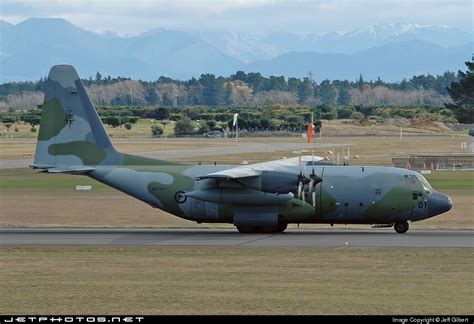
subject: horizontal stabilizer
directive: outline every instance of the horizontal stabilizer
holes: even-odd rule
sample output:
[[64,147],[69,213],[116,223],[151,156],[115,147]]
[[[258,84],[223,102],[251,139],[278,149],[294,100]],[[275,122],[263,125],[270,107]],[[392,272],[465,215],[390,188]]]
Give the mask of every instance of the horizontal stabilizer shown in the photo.
[[41,170],[39,172],[56,173],[80,174],[82,174],[95,170],[95,168],[86,166],[64,166],[35,164],[36,165],[31,165],[32,168]]

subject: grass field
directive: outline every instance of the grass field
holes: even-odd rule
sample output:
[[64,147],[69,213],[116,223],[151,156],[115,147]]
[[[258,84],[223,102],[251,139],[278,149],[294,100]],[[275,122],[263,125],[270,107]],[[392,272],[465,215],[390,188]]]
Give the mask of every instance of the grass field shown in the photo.
[[[123,138],[119,139],[113,139],[114,146],[120,151],[128,153],[157,151],[166,150],[186,149],[190,148],[216,146],[225,145],[225,143],[214,142],[206,139],[185,139],[145,138],[132,138],[128,139]],[[0,160],[24,159],[33,157],[36,145],[36,139],[4,139],[0,139]]]
[[[151,137],[151,124],[160,125],[163,129],[166,136],[173,134],[174,130],[174,121],[170,121],[170,124],[164,125],[158,121],[152,121],[149,119],[139,119],[135,125],[129,130],[124,127],[113,127],[105,126],[108,133],[111,137],[131,138],[134,137]],[[38,133],[39,132],[31,132],[31,125],[20,122],[11,126],[10,130],[8,132],[3,123],[0,123],[0,136],[7,138],[36,138]],[[15,127],[19,130],[14,132]],[[39,126],[35,127],[39,130]]]
[[[84,176],[58,175],[51,175],[35,172],[29,169],[13,169],[11,170],[0,170],[0,202],[1,208],[0,227],[47,227],[51,226],[64,227],[197,227],[232,227],[232,225],[220,224],[205,224],[201,225],[175,217],[157,209],[152,208],[137,200]],[[431,228],[435,229],[456,228],[474,228],[473,210],[474,184],[474,172],[466,172],[440,171],[426,176],[434,188],[450,195],[453,200],[453,208],[450,212],[427,220],[412,224],[412,228]],[[93,190],[88,192],[74,191],[75,185],[93,185]],[[316,227],[329,228],[329,225],[302,225],[301,228]],[[350,227],[360,227],[355,224]],[[368,228],[365,224],[361,228]]]
[[[357,155],[361,157],[356,163],[389,165],[392,157],[409,155],[411,153],[437,153],[460,152],[460,143],[471,140],[466,131],[462,133],[456,133],[446,129],[434,131],[429,128],[406,128],[404,132],[405,136],[401,141],[398,137],[400,127],[384,125],[375,125],[369,126],[355,125],[342,120],[330,121],[332,122],[323,121],[323,139],[316,138],[316,144],[330,145],[326,149],[316,149],[316,155],[326,156],[328,149],[340,154],[340,159],[344,156],[342,149],[331,148],[330,144],[343,144],[351,148],[352,155]],[[234,143],[235,139],[179,138],[151,138],[150,127],[150,120],[142,119],[130,130],[120,127],[115,128],[107,127],[107,131],[110,135],[114,144],[119,150],[129,153],[147,151],[156,151],[170,149],[181,149],[219,145],[225,145],[230,142]],[[29,125],[17,125],[19,132],[8,132],[8,139],[4,135],[0,136],[0,159],[16,159],[31,158],[34,153],[37,133],[29,133]],[[255,154],[256,153],[203,157],[200,161],[235,163],[239,163],[243,160],[254,162],[293,155],[292,151],[278,151],[273,153]],[[280,142],[294,142],[296,150],[299,144],[304,144],[305,140],[298,136],[290,137],[268,138],[264,137],[240,138],[240,142],[261,142],[270,145],[276,145]],[[170,135],[173,131],[173,123],[165,126],[165,134]],[[198,161],[193,156],[187,161]]]
[[[388,124],[368,125],[360,124],[351,120],[335,120],[331,121],[323,120],[322,125],[324,134],[329,136],[350,135],[363,135],[376,136],[385,135],[398,136],[400,131],[400,127]],[[156,124],[161,126],[164,130],[164,135],[168,136],[174,134],[174,120],[165,125],[159,121],[147,119],[140,119],[133,125],[132,129],[128,130],[124,127],[112,127],[106,126],[107,131],[111,137],[122,138],[151,137],[151,125]],[[467,135],[467,130],[454,132],[448,127],[440,123],[427,123],[429,124],[413,125],[403,128],[403,133],[407,135],[432,134],[456,134]],[[8,132],[3,123],[0,123],[0,136],[11,138],[36,138],[38,132],[31,132],[31,125],[20,122],[11,126]],[[198,128],[198,122],[195,120],[195,127]],[[18,131],[14,132],[15,126]],[[39,126],[35,127],[39,130]]]
[[474,249],[439,249],[433,250],[415,249],[281,249],[224,248],[76,249],[54,249],[0,248],[1,282],[0,313],[5,314],[240,314],[473,314],[474,300],[472,288],[474,284],[473,263],[465,261],[474,258]]
[[[472,139],[465,135],[461,136],[448,135],[450,136],[420,136],[407,137],[401,140],[395,137],[381,136],[346,136],[317,138],[315,141],[316,145],[315,154],[317,156],[326,157],[337,162],[337,157],[339,154],[339,163],[344,162],[344,156],[349,148],[352,157],[348,164],[355,165],[376,165],[391,166],[393,157],[407,157],[411,154],[437,154],[460,153],[460,142],[468,142]],[[250,141],[263,143],[270,146],[274,146],[276,150],[274,152],[250,153],[244,153],[220,155],[205,156],[197,158],[192,157],[182,160],[193,162],[200,161],[204,163],[211,163],[215,162],[225,164],[238,164],[244,160],[250,163],[254,163],[287,157],[300,156],[292,152],[309,147],[305,145],[305,140],[301,138],[244,138],[238,140],[242,142]],[[295,144],[295,148],[291,150],[278,150],[278,144],[282,142],[289,142]],[[226,140],[222,139],[219,143],[226,144]],[[311,155],[310,151],[302,155]],[[333,151],[333,156],[328,152]],[[227,141],[233,141],[233,139],[227,139]]]
[[[0,248],[0,314],[276,314],[472,314],[474,310],[473,249],[357,249],[349,248],[327,249],[201,248]],[[84,176],[38,174],[29,169],[0,170],[0,227],[234,227],[229,224],[198,224],[172,216]],[[343,144],[351,147],[352,154],[361,157],[350,164],[390,165],[392,156],[404,156],[414,153],[436,153],[459,152],[460,142],[469,140],[468,136],[451,134],[439,136],[410,136],[400,141],[397,137],[371,136],[360,137],[354,136],[324,137],[319,141],[324,144]],[[434,188],[451,195],[454,206],[449,213],[425,221],[410,224],[412,228],[455,229],[473,229],[474,172],[439,171],[426,176]],[[124,138],[128,133],[123,129],[112,130],[114,146],[125,153],[226,145],[233,139],[158,139],[146,138],[149,125],[141,123],[134,138]],[[34,150],[35,138],[2,138],[0,142],[0,159],[19,159],[31,157]],[[243,160],[255,162],[295,155],[292,151],[278,150],[270,153],[250,153],[200,157],[200,161],[238,164]],[[300,138],[240,138],[241,142],[258,141],[276,146],[283,142],[295,143],[295,149],[305,141]],[[79,192],[74,190],[76,185],[93,185],[93,191]],[[330,229],[329,225],[305,225],[301,228],[317,227]],[[328,149],[337,152],[329,146],[323,150],[317,150],[315,154],[324,155]],[[347,132],[357,134],[361,129],[348,127]],[[196,163],[196,157],[188,157],[182,161]],[[347,227],[369,227],[353,225]]]

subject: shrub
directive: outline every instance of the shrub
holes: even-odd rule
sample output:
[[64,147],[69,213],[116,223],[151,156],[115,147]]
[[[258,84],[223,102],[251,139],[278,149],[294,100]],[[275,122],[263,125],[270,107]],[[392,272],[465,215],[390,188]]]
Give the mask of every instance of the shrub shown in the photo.
[[151,128],[152,136],[154,137],[158,137],[162,136],[164,132],[162,127],[158,125],[152,125]]
[[198,133],[202,134],[210,131],[210,127],[209,126],[205,121],[201,121],[200,124],[199,128]]
[[102,119],[104,123],[113,127],[116,127],[120,125],[121,124],[121,120],[116,116],[108,116]]
[[345,119],[350,118],[354,111],[353,111],[352,107],[342,107],[337,110],[337,113],[338,119]]
[[128,122],[124,124],[124,127],[128,130],[132,129],[132,123],[130,122]]
[[364,119],[365,117],[363,113],[356,111],[351,114],[351,118],[355,120],[359,120],[359,121]]
[[174,132],[177,135],[186,135],[193,134],[194,132],[194,126],[191,119],[187,116],[183,116],[178,120],[177,121],[175,125]]
[[335,119],[336,117],[336,113],[335,111],[332,111],[328,112],[323,112],[321,115],[321,119],[330,120],[328,121]]

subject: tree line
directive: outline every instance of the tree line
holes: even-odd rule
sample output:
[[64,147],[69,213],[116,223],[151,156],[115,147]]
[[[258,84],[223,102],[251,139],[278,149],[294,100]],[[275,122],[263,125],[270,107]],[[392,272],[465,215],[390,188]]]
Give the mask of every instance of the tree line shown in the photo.
[[[317,128],[321,126],[321,120],[346,119],[352,119],[360,123],[379,122],[391,118],[417,118],[432,121],[457,122],[452,110],[441,107],[423,105],[419,106],[396,107],[378,106],[330,106],[322,104],[313,106],[299,105],[287,105],[271,104],[269,105],[247,107],[247,106],[236,107],[188,106],[97,106],[97,110],[103,123],[111,127],[118,127],[122,126],[130,130],[139,119],[149,119],[157,121],[161,126],[174,122],[175,135],[183,135],[202,134],[213,130],[226,131],[234,129],[232,124],[234,114],[238,112],[238,120],[239,130],[251,132],[274,131],[303,132],[312,118]],[[0,121],[8,128],[18,121],[22,121],[31,125],[31,131],[36,132],[36,126],[40,124],[41,108],[27,111],[14,111],[0,112]],[[163,130],[160,125],[153,124],[151,131],[154,136],[159,136],[163,134]]]
[[[94,102],[100,104],[117,106],[124,105],[161,105],[170,106],[193,105],[225,106],[240,105],[258,105],[269,103],[311,105],[317,104],[334,105],[395,105],[399,106],[410,105],[441,105],[450,101],[447,89],[457,78],[454,72],[446,72],[441,75],[420,75],[397,82],[385,82],[379,78],[375,80],[365,80],[362,75],[356,80],[324,80],[318,83],[308,77],[300,79],[295,77],[273,76],[266,77],[257,72],[248,72],[239,71],[229,77],[217,76],[213,74],[203,74],[198,78],[192,78],[188,80],[177,80],[162,75],[157,81],[144,81],[121,77],[113,78],[109,76],[103,77],[98,71],[95,77],[83,80]],[[45,78],[35,82],[13,82],[0,85],[0,102],[6,108],[21,108],[22,103],[26,105],[28,96],[40,91],[44,88]]]
[[[220,122],[230,120],[233,113],[250,114],[266,113],[269,120],[284,120],[280,124],[253,117],[242,123],[257,127],[270,127],[283,124],[289,127],[295,115],[306,120],[311,112],[318,114],[321,119],[349,118],[356,119],[374,117],[379,118],[424,116],[430,120],[472,122],[474,117],[473,106],[474,97],[473,72],[474,63],[466,62],[468,72],[458,71],[457,75],[451,72],[436,76],[416,76],[398,83],[386,83],[379,79],[375,81],[365,81],[361,75],[357,81],[325,80],[318,84],[309,78],[286,78],[282,76],[263,77],[260,73],[247,73],[239,71],[227,78],[204,74],[198,79],[194,78],[184,81],[161,77],[154,82],[136,81],[123,77],[113,78],[109,76],[104,78],[98,71],[94,79],[83,80],[105,123],[114,126],[136,122],[136,118],[151,118],[160,120],[175,119],[185,115],[192,119],[213,120]],[[39,92],[44,86],[44,78],[36,82],[7,83],[0,85],[0,104],[18,91],[23,98],[27,92]],[[31,122],[35,114],[34,109],[21,113],[21,118],[25,118]],[[260,125],[250,125],[258,120],[264,120]],[[302,115],[294,111],[305,111]]]

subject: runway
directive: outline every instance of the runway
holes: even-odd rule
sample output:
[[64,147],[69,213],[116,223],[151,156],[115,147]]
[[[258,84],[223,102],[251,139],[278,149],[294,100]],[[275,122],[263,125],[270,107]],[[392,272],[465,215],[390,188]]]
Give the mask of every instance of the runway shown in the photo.
[[0,247],[22,246],[91,247],[153,247],[176,246],[229,247],[259,247],[263,248],[272,247],[290,248],[305,247],[344,247],[367,248],[470,248],[474,247],[474,231],[468,230],[411,230],[404,234],[397,234],[391,229],[349,230],[306,230],[294,229],[288,230],[281,234],[241,234],[232,229],[64,229],[60,228],[36,229],[25,228],[21,229],[12,229],[2,228],[0,232]]

